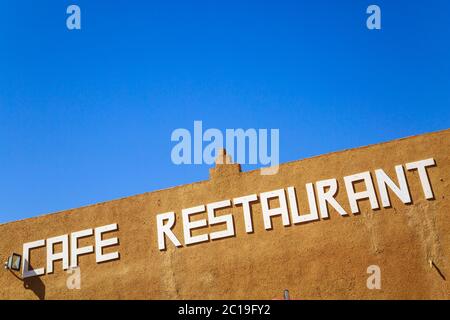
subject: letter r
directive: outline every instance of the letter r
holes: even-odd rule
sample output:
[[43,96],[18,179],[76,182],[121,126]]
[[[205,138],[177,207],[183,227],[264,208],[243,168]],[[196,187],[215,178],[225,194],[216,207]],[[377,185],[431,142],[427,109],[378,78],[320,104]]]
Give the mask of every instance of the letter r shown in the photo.
[[[159,250],[166,250],[165,235],[169,238],[176,247],[182,246],[181,244],[174,234],[171,229],[172,229],[175,223],[175,212],[166,212],[168,213],[157,214],[157,224],[158,244]],[[166,225],[163,221],[167,221]]]

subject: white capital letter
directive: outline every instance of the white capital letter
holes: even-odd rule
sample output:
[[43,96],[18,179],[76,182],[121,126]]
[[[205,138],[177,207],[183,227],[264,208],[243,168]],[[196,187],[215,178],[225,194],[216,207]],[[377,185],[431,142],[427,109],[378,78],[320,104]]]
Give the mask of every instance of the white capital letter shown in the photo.
[[78,248],[78,239],[81,238],[85,237],[90,236],[93,234],[93,229],[87,229],[81,231],[75,232],[71,234],[71,268],[76,268],[78,265],[78,256],[90,253],[92,253],[94,250],[92,245],[84,247]]
[[[159,250],[166,250],[165,235],[169,238],[176,247],[182,246],[181,244],[174,234],[171,229],[172,229],[175,223],[175,212],[166,212],[168,213],[157,214],[157,224],[158,244]],[[167,219],[167,223],[165,225],[164,223]]]
[[302,215],[299,215],[297,203],[297,199],[294,187],[287,187],[288,193],[289,203],[291,210],[291,214],[293,223],[296,224],[301,223],[318,220],[319,219],[318,214],[317,208],[315,200],[314,188],[312,183],[306,183],[306,187],[310,212]]
[[397,178],[399,182],[399,187],[392,181],[382,169],[376,169],[375,172],[378,186],[380,194],[383,207],[389,207],[390,203],[389,196],[387,190],[387,185],[397,196],[402,202],[406,204],[411,202],[410,195],[404,171],[402,165],[396,165],[395,168],[397,174]]
[[207,207],[209,226],[222,223],[226,223],[227,229],[222,231],[212,232],[210,235],[211,240],[233,236],[235,234],[234,229],[233,218],[231,214],[224,215],[216,217],[214,212],[216,209],[230,207],[232,202],[229,200],[222,201],[208,204]]
[[429,158],[429,159],[422,160],[414,162],[408,163],[406,165],[407,170],[412,170],[417,169],[418,171],[423,190],[426,199],[434,199],[434,197],[429,179],[426,171],[426,167],[433,166],[435,165],[435,162],[433,158]]
[[95,231],[95,244],[96,262],[98,263],[113,260],[119,258],[119,252],[112,252],[107,254],[103,254],[103,248],[115,245],[117,245],[119,241],[117,237],[112,238],[104,240],[102,238],[102,234],[107,232],[114,231],[118,229],[118,225],[116,223],[96,228]]
[[243,209],[245,228],[246,232],[249,233],[253,232],[253,227],[252,220],[250,203],[258,200],[258,198],[256,194],[252,194],[252,195],[236,198],[233,199],[234,206],[235,205],[242,205]]
[[191,235],[191,230],[194,229],[203,227],[207,225],[206,219],[202,219],[195,221],[191,222],[189,216],[195,214],[200,213],[205,211],[205,206],[203,205],[198,206],[182,210],[183,222],[184,236],[186,245],[207,241],[208,241],[208,234],[205,234],[194,236]]
[[[371,208],[373,209],[377,209],[379,208],[376,196],[371,177],[370,172],[367,171],[349,176],[344,177],[345,184],[352,213],[359,213],[359,207],[357,201],[358,200],[364,199],[368,198],[370,200]],[[366,187],[366,191],[359,192],[355,192],[354,188],[353,183],[358,181],[364,181]]]
[[23,259],[22,263],[23,267],[22,266],[23,272],[22,277],[25,278],[43,275],[45,272],[45,268],[34,269],[30,269],[30,253],[31,249],[37,248],[45,246],[45,240],[37,240],[37,241],[25,243],[23,246]]
[[[316,183],[318,198],[319,205],[322,218],[329,218],[327,203],[328,203],[342,216],[349,215],[336,200],[334,197],[337,192],[337,183],[336,179],[329,179],[327,180],[321,180]],[[325,193],[325,188],[330,188],[326,191]]]
[[[283,189],[279,189],[273,191],[261,193],[260,196],[263,215],[264,225],[266,230],[272,229],[272,225],[271,218],[272,216],[281,215],[284,227],[290,225],[289,215],[287,207],[286,197]],[[277,208],[269,208],[268,200],[272,198],[278,198],[280,206]]]
[[[69,266],[69,255],[68,238],[68,234],[59,236],[47,239],[47,273],[49,274],[53,273],[53,264],[55,261],[62,260],[63,264],[63,270],[67,270]],[[62,245],[62,251],[58,253],[54,253],[54,244],[61,243]]]

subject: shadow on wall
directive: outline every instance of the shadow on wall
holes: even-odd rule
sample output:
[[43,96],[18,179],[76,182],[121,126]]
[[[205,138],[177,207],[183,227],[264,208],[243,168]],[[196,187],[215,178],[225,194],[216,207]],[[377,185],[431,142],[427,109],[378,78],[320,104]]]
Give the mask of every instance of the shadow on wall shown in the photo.
[[27,290],[32,290],[35,295],[40,299],[38,300],[45,300],[45,286],[40,277],[36,276],[37,277],[32,277],[24,279],[24,288],[29,289]]
[[13,275],[18,279],[23,282],[23,284],[24,288],[28,290],[32,290],[34,294],[38,297],[39,300],[45,300],[45,285],[42,281],[39,276],[31,277],[23,279],[18,276],[13,272],[10,270]]

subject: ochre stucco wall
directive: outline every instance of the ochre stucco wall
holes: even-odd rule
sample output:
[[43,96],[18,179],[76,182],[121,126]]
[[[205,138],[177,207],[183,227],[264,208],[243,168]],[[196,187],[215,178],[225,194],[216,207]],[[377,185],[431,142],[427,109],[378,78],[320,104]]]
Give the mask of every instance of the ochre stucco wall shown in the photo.
[[[4,261],[11,252],[22,253],[23,243],[114,223],[119,224],[119,230],[104,237],[118,236],[121,245],[109,248],[105,252],[120,251],[120,260],[96,264],[94,253],[80,257],[81,290],[67,290],[66,283],[68,274],[62,270],[61,262],[55,262],[55,273],[27,279],[26,284],[14,274],[6,270],[0,272],[0,299],[266,299],[281,298],[284,289],[288,289],[293,299],[448,299],[450,295],[450,266],[449,171],[450,129],[381,144],[329,154],[281,165],[278,174],[270,176],[260,175],[260,171],[214,174],[214,179],[43,216],[0,225],[0,261]],[[168,241],[167,251],[158,251],[156,225],[156,214],[174,210],[178,219],[173,232],[182,240],[181,209],[222,200],[292,186],[296,187],[301,213],[307,210],[305,183],[336,177],[340,186],[337,201],[350,213],[350,209],[342,178],[347,175],[380,168],[396,181],[394,166],[433,157],[438,165],[427,169],[435,197],[434,201],[425,200],[417,171],[406,171],[413,203],[407,206],[391,193],[392,207],[373,211],[368,200],[360,201],[361,214],[340,217],[334,209],[330,208],[330,219],[286,227],[281,224],[281,217],[273,217],[273,230],[268,231],[264,229],[260,203],[252,204],[254,233],[245,233],[241,206],[218,212],[233,213],[236,233],[235,237],[177,248]],[[368,265],[378,265],[381,269],[381,290],[369,290],[366,286]],[[32,265],[45,266],[45,249],[32,251]],[[194,234],[224,229],[222,225],[196,230]],[[80,240],[80,246],[94,244],[94,237]],[[428,263],[431,259],[439,269],[446,280]],[[199,214],[197,218],[204,218],[207,214]],[[379,201],[379,191],[375,185]]]

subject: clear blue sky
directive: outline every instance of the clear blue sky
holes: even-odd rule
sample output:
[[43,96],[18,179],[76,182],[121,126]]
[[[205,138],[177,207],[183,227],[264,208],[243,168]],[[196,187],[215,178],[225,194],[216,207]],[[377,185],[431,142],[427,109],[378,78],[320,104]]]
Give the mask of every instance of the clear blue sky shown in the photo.
[[[192,129],[194,120],[202,120],[205,128],[280,128],[280,161],[284,162],[450,127],[450,1],[330,1],[236,0],[216,1],[204,0],[188,1],[0,0],[0,223],[114,199],[209,178],[207,165],[174,165],[170,158],[172,130],[180,127]],[[69,31],[66,27],[66,7],[71,4],[79,5],[82,12],[82,31]],[[382,11],[382,30],[370,31],[365,27],[368,4],[378,4]]]

